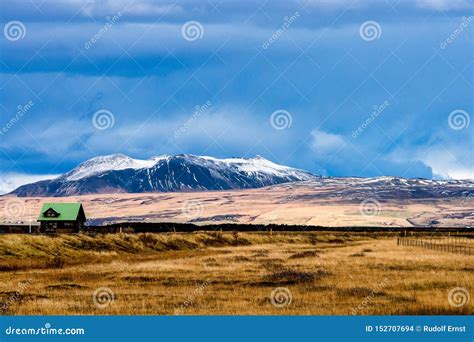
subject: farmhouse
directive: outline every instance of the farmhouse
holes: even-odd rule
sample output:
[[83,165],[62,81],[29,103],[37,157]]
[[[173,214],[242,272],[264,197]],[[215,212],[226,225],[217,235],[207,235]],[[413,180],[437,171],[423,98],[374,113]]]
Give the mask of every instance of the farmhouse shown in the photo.
[[52,233],[59,232],[79,232],[84,226],[86,219],[85,213],[81,203],[44,203],[41,210],[38,220],[40,223],[40,232]]

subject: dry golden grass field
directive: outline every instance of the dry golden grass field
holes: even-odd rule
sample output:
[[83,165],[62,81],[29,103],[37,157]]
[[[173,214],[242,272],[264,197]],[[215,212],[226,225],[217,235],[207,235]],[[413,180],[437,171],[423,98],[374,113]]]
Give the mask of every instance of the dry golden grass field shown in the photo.
[[36,236],[26,235],[0,235],[0,310],[3,315],[116,315],[120,314],[141,315],[215,315],[349,315],[474,314],[472,300],[455,307],[460,298],[449,299],[451,289],[462,288],[471,291],[474,284],[474,256],[427,250],[416,247],[397,246],[395,234],[386,233],[368,234],[318,232],[268,233],[199,232],[195,233],[137,234]]

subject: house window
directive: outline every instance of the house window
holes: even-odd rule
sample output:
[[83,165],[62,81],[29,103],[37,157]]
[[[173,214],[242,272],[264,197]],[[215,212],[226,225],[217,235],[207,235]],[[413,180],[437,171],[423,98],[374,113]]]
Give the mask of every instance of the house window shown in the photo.
[[57,217],[61,214],[57,212],[53,209],[51,208],[49,209],[42,214],[46,217]]

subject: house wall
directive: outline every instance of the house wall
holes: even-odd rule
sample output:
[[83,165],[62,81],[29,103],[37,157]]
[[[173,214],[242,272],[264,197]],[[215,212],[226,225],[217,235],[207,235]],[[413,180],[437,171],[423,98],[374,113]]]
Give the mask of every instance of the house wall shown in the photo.
[[82,221],[42,221],[40,224],[40,233],[55,232],[78,232],[83,228],[84,224]]

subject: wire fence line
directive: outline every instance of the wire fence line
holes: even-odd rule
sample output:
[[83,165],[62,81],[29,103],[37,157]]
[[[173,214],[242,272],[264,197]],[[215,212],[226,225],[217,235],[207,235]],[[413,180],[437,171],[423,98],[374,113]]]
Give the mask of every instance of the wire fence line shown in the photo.
[[473,242],[471,239],[465,238],[456,238],[436,239],[432,239],[426,240],[415,238],[397,238],[397,246],[407,246],[418,247],[437,251],[468,255],[474,255],[474,247],[467,245]]

